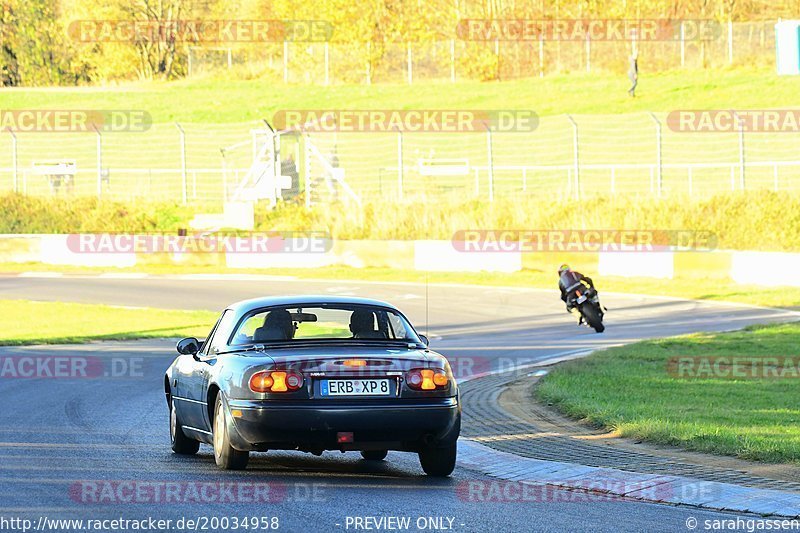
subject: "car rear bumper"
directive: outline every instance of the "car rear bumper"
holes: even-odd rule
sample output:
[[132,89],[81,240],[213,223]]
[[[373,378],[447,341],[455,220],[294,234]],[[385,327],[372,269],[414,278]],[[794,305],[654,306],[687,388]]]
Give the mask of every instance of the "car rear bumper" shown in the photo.
[[[229,433],[233,447],[243,450],[278,449],[341,450],[392,449],[414,451],[433,446],[441,447],[456,443],[460,430],[460,404],[456,396],[406,404],[373,404],[317,402],[293,403],[270,401],[227,400],[230,417]],[[336,435],[341,432],[353,432],[353,443],[338,443]]]

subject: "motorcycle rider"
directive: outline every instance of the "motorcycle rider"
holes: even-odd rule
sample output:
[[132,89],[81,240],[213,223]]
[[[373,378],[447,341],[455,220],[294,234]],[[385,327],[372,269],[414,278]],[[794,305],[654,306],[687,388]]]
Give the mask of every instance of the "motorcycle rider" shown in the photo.
[[[568,264],[562,264],[558,269],[559,280],[558,284],[561,292],[561,298],[566,305],[566,310],[569,314],[574,306],[568,298],[567,289],[572,286],[582,281],[588,284],[590,288],[594,289],[593,281],[588,277],[576,271],[572,270]],[[582,316],[579,322],[582,322]]]

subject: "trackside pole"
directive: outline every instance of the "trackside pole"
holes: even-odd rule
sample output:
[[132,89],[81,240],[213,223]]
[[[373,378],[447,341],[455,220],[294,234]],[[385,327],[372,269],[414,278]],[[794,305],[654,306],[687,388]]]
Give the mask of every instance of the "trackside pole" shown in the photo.
[[97,197],[101,199],[102,193],[102,137],[100,132],[98,128],[93,124],[92,126],[96,133],[96,163],[97,167],[96,172],[96,189]]
[[649,114],[656,126],[656,145],[657,165],[656,169],[657,189],[658,195],[661,196],[663,189],[662,141],[662,134],[661,123],[653,113],[649,111]]
[[307,134],[303,133],[302,135],[303,143],[304,162],[305,174],[305,208],[311,208],[311,176],[310,157]]
[[11,136],[12,140],[12,156],[13,178],[13,190],[15,193],[18,192],[18,158],[17,137],[13,130],[8,126],[7,130]]
[[179,132],[180,137],[181,163],[181,168],[182,184],[181,188],[182,196],[182,203],[187,205],[187,172],[186,149],[185,133],[180,124],[176,122],[175,124]]
[[402,202],[404,194],[404,185],[403,148],[403,136],[402,131],[398,128],[396,128],[397,132],[397,167],[398,171],[397,180],[397,185],[398,199]]
[[494,180],[493,157],[493,148],[492,131],[488,124],[485,124],[487,135],[487,158],[489,201],[493,203],[494,197]]
[[573,128],[573,143],[574,147],[573,154],[574,179],[575,193],[577,198],[580,199],[581,195],[580,187],[579,166],[579,146],[578,127],[571,115],[566,115]]
[[739,150],[740,162],[739,160],[740,168],[740,187],[743,192],[745,189],[745,155],[744,132],[744,123],[743,121],[734,110],[734,115],[737,119],[739,127]]

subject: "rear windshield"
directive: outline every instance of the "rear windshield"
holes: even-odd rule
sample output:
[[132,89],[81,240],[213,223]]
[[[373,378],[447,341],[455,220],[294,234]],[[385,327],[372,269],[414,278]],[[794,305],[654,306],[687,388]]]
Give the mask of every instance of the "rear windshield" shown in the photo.
[[293,306],[277,307],[257,310],[245,316],[233,334],[231,345],[241,345],[259,343],[275,343],[301,341],[360,340],[358,341],[421,343],[420,339],[403,316],[389,309],[375,306],[327,305],[304,307]]

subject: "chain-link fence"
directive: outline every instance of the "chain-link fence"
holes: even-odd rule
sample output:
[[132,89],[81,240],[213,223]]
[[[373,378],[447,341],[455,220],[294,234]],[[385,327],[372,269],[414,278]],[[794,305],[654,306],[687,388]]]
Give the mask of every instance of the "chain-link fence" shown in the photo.
[[[235,69],[247,76],[264,75],[290,83],[312,84],[393,83],[411,83],[434,80],[486,80],[522,78],[560,72],[627,72],[633,45],[631,40],[590,40],[471,41],[455,39],[439,41],[406,43],[388,42],[343,43],[331,42],[290,42],[259,45],[238,44],[230,47],[188,48],[189,76]],[[678,30],[674,39],[659,41],[638,41],[636,45],[641,70],[651,72],[680,68],[719,67],[733,65],[773,65],[775,58],[775,26],[773,22],[761,22],[720,24],[714,39],[698,40]]]
[[264,166],[262,144],[274,143],[268,153],[282,162],[275,176],[290,175],[282,198],[295,197],[311,206],[339,199],[405,201],[436,201],[451,198],[476,198],[486,202],[501,197],[544,194],[563,198],[595,194],[678,195],[701,196],[723,191],[764,189],[800,191],[800,133],[742,131],[690,132],[676,130],[665,114],[633,114],[542,117],[534,131],[347,133],[278,133],[275,139],[263,122],[232,124],[155,124],[146,132],[84,133],[0,133],[0,190],[12,190],[31,195],[96,195],[105,198],[221,203],[235,195],[249,179],[254,184],[274,163]]

